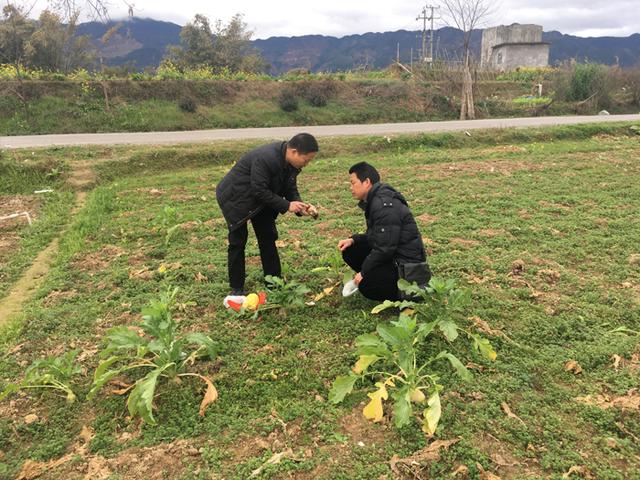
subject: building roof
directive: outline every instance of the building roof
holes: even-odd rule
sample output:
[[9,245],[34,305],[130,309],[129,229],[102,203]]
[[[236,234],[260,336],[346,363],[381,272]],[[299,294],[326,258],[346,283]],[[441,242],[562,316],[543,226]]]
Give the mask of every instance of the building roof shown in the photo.
[[507,46],[537,46],[550,45],[550,42],[505,42],[507,43],[503,43],[492,46],[492,49],[494,49]]

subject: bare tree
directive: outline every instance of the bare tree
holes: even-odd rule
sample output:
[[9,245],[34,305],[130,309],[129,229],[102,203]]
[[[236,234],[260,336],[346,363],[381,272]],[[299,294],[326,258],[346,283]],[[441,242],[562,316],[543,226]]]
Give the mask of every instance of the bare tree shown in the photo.
[[487,21],[494,12],[496,4],[496,0],[439,0],[443,7],[443,15],[448,21],[450,25],[456,27],[463,32],[463,72],[461,101],[460,120],[475,119],[475,113],[473,93],[473,79],[471,73],[471,59],[470,44],[472,31],[480,26]]
[[100,21],[107,21],[109,18],[109,8],[110,4],[108,0],[48,0],[48,4],[52,10],[57,12],[65,19],[71,18],[80,12],[84,12],[89,18]]

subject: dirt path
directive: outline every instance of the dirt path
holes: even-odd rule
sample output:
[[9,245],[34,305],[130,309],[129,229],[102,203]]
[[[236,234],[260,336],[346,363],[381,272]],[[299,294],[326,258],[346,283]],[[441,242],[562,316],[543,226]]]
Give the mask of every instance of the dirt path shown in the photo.
[[55,238],[46,248],[39,253],[31,266],[13,286],[6,297],[0,300],[0,328],[4,325],[13,317],[21,312],[24,304],[37,290],[42,284],[58,252],[59,244],[59,239],[64,233],[74,217],[83,206],[86,200],[86,189],[90,188],[95,182],[96,178],[89,162],[78,162],[72,166],[72,172],[67,183],[76,191],[75,204],[72,210],[69,223],[66,228],[61,231],[59,237]]

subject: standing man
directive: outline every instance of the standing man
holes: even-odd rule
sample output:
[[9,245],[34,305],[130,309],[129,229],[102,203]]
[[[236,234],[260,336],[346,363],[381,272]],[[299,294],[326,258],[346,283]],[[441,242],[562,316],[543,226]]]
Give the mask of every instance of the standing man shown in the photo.
[[281,264],[275,243],[278,237],[275,221],[277,215],[291,212],[299,215],[309,215],[311,205],[302,202],[297,187],[297,175],[315,156],[318,151],[317,141],[311,134],[299,133],[287,142],[275,142],[257,148],[244,155],[231,169],[216,187],[216,197],[228,226],[228,273],[231,292],[225,299],[225,307],[228,299],[240,303],[244,300],[245,266],[245,248],[248,236],[247,222],[251,221],[258,243],[264,275],[281,276]]
[[343,294],[347,295],[355,292],[356,288],[367,298],[375,300],[399,300],[397,281],[401,277],[411,282],[417,282],[419,286],[425,286],[431,277],[421,236],[414,218],[404,197],[389,185],[381,183],[378,171],[371,165],[365,162],[361,162],[354,165],[349,169],[351,194],[360,201],[358,205],[364,210],[367,227],[366,234],[355,234],[348,238],[339,241],[338,246],[346,263],[356,272],[354,279],[346,285]]

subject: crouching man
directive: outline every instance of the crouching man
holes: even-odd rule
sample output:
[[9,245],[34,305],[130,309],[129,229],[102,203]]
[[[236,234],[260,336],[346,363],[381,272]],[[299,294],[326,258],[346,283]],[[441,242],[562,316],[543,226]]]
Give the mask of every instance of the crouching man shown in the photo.
[[345,261],[356,273],[353,280],[345,285],[344,296],[354,292],[358,289],[365,297],[374,300],[397,300],[401,297],[397,287],[397,282],[400,277],[424,287],[431,277],[421,236],[414,218],[404,197],[389,185],[381,182],[379,174],[373,166],[365,162],[361,162],[354,165],[349,169],[351,194],[359,201],[359,205],[364,211],[367,229],[365,234],[355,234],[348,238],[339,241],[338,246]]
[[245,154],[231,169],[216,187],[217,200],[228,226],[228,268],[230,295],[225,298],[224,304],[227,305],[227,299],[242,304],[245,293],[245,249],[248,237],[247,223],[251,222],[257,239],[264,275],[281,276],[281,265],[276,243],[278,236],[275,220],[278,215],[290,212],[299,215],[314,215],[315,207],[302,201],[297,187],[297,177],[301,170],[310,163],[318,151],[317,141],[311,134],[301,133],[296,135],[287,142],[276,142],[261,146]]

